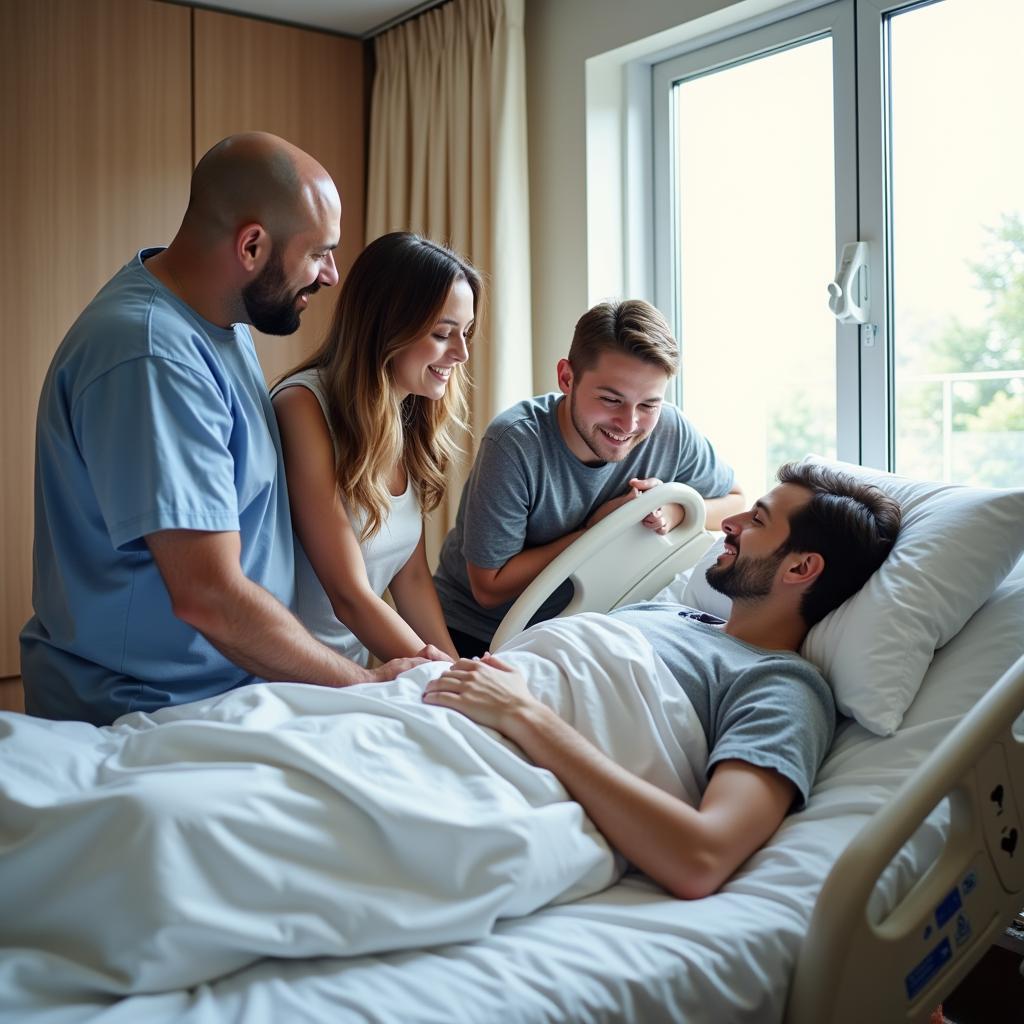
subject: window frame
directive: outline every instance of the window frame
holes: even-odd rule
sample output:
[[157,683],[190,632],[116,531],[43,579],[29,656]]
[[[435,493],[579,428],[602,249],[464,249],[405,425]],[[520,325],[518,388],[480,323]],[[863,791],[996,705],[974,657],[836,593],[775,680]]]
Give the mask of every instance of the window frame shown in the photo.
[[650,64],[650,83],[653,199],[648,233],[652,249],[651,289],[655,303],[667,314],[685,349],[677,284],[679,280],[673,233],[676,216],[672,160],[675,145],[672,88],[673,82],[707,73],[828,33],[833,37],[833,66],[835,145],[836,247],[833,266],[822,268],[822,302],[826,301],[825,286],[834,273],[844,243],[856,240],[867,241],[870,254],[869,287],[871,314],[869,325],[836,325],[836,362],[837,454],[840,459],[887,470],[896,466],[895,393],[892,275],[893,262],[889,63],[889,18],[902,11],[927,6],[941,0],[838,0],[808,9],[777,9],[773,20],[750,29],[738,24],[733,32],[694,46],[683,54]]
[[[841,0],[782,18],[767,25],[737,34],[651,66],[651,92],[653,123],[653,286],[655,304],[667,315],[679,341],[685,363],[686,339],[677,286],[679,279],[674,227],[678,217],[672,155],[675,151],[674,84],[783,50],[828,35],[832,35],[836,250],[832,266],[822,266],[822,304],[827,301],[826,285],[832,279],[843,243],[858,239],[858,177],[856,83],[853,42],[854,22],[852,0]],[[836,323],[836,361],[837,457],[849,462],[864,462],[861,438],[863,417],[861,377],[862,350],[875,340],[856,326]],[[677,386],[676,400],[681,404],[681,394]]]

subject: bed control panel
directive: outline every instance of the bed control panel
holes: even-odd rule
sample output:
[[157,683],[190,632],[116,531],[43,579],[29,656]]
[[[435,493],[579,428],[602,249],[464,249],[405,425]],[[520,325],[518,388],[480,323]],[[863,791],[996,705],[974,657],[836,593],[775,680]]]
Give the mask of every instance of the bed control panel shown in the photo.
[[976,783],[978,787],[977,805],[982,819],[981,823],[987,848],[1003,888],[1010,893],[1020,892],[1024,887],[1024,837],[1021,826],[1021,819],[1015,797],[1003,744],[994,742],[979,760],[976,771]]
[[934,906],[922,924],[918,942],[905,945],[906,953],[913,957],[908,962],[909,970],[903,979],[903,988],[909,1008],[927,988],[931,981],[962,955],[978,944],[988,945],[987,936],[998,922],[998,885],[983,853],[979,852],[958,881]]
[[902,986],[910,1009],[926,998],[932,980],[949,971],[961,957],[978,944],[987,945],[1004,924],[1000,912],[1007,894],[1024,893],[1024,838],[1021,815],[1010,769],[1011,762],[1018,771],[1019,747],[1007,751],[1006,742],[994,741],[985,748],[973,766],[974,800],[958,805],[974,820],[962,816],[961,820],[968,830],[960,833],[962,840],[973,844],[974,854],[944,893],[935,893],[936,902],[920,916],[916,942],[905,933],[907,964]]
[[990,872],[986,873],[984,861],[979,856],[971,865],[957,884],[945,894],[923,926],[920,936],[924,953],[905,976],[904,985],[907,999],[910,1003],[944,967],[972,944],[972,937],[990,923],[992,915],[990,892],[977,900],[979,887],[995,884]]

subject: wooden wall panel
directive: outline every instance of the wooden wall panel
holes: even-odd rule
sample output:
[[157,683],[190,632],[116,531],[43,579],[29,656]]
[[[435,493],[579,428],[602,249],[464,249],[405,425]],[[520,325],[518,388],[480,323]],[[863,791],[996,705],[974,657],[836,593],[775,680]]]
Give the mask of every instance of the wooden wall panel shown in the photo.
[[24,713],[24,691],[20,677],[0,678],[0,711],[12,711]]
[[75,317],[100,287],[138,248],[171,240],[187,200],[191,160],[190,9],[147,0],[0,0],[0,222],[4,227],[0,253],[0,362],[4,369],[0,391],[0,627],[0,677],[19,674],[17,634],[30,613],[34,423],[39,390],[54,349]]
[[[342,198],[342,244],[336,256],[342,278],[363,246],[364,230],[366,103],[363,46],[359,41],[200,9],[195,10],[195,131],[196,159],[223,137],[244,130],[264,130],[280,135],[317,158],[334,178]],[[264,371],[269,381],[303,357],[322,339],[336,300],[337,288],[319,292],[303,315],[302,326],[295,335],[281,338],[254,334]]]

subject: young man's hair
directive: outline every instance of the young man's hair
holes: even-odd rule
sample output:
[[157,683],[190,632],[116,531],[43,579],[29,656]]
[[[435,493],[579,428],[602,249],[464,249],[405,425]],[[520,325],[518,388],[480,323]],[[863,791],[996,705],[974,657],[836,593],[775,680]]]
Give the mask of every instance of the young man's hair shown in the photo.
[[894,544],[900,528],[901,510],[899,503],[876,487],[851,475],[816,463],[790,462],[781,466],[777,474],[779,482],[799,485],[813,492],[810,501],[789,519],[789,538],[779,547],[777,554],[816,552],[824,558],[824,570],[803,595],[799,611],[809,628],[857,591],[883,562]]
[[618,351],[658,366],[670,377],[677,372],[679,360],[679,348],[667,322],[659,310],[645,301],[633,299],[614,302],[610,301],[599,303],[586,312],[577,322],[567,359],[577,375],[592,369],[605,351]]

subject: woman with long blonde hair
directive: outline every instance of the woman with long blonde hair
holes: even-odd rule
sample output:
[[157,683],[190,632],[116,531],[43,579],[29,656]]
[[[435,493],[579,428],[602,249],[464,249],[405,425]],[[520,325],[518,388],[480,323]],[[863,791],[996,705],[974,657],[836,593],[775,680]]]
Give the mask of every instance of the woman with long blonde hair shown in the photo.
[[[342,288],[328,334],[320,349],[277,383],[271,394],[281,434],[296,544],[296,613],[315,636],[350,658],[366,665],[368,651],[382,661],[400,657],[457,658],[426,561],[422,518],[441,502],[455,445],[451,430],[465,420],[467,379],[465,365],[483,288],[477,270],[450,250],[415,234],[397,232],[377,238],[356,258]],[[395,609],[382,599],[389,589]]]

